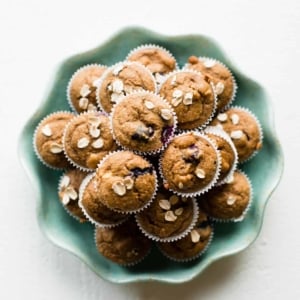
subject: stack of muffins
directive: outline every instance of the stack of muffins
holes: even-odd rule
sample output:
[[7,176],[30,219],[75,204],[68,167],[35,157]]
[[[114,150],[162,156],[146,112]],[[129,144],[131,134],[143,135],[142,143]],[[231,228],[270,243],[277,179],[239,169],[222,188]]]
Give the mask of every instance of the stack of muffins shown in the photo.
[[251,182],[245,173],[237,169],[238,163],[242,163],[252,158],[262,146],[262,130],[257,118],[246,108],[231,106],[236,94],[237,86],[232,73],[223,63],[212,58],[190,56],[183,69],[179,69],[175,57],[167,50],[157,45],[143,45],[131,51],[125,60],[109,67],[95,64],[83,66],[71,77],[67,89],[67,98],[73,112],[59,111],[46,116],[37,126],[33,139],[34,148],[38,158],[48,167],[65,171],[58,181],[58,194],[60,202],[67,212],[81,222],[90,222],[95,225],[95,243],[100,254],[113,262],[126,266],[134,265],[146,257],[154,241],[163,254],[172,260],[183,262],[196,259],[207,250],[213,238],[213,222],[242,221],[251,203],[252,193]]

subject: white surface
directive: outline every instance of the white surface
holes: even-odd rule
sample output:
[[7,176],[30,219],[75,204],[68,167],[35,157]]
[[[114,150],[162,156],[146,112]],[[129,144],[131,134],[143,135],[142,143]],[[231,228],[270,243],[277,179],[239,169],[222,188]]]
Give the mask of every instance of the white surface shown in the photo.
[[[299,193],[296,189],[299,184],[300,123],[299,98],[298,94],[300,75],[300,4],[299,0],[271,1],[240,1],[236,0],[218,1],[193,1],[187,0],[175,3],[154,0],[142,1],[76,1],[1,0],[0,5],[0,133],[1,138],[0,157],[1,161],[0,184],[2,195],[0,202],[0,299],[166,299],[300,299],[300,236],[297,230],[300,226],[300,204]],[[18,136],[23,125],[37,108],[42,99],[51,73],[60,61],[74,53],[89,49],[101,43],[121,28],[128,25],[141,25],[165,34],[203,33],[215,38],[243,71],[266,87],[274,101],[276,128],[285,151],[285,172],[281,183],[267,207],[263,228],[255,244],[241,254],[214,264],[195,280],[180,286],[171,286],[153,283],[118,286],[106,282],[96,276],[80,261],[68,253],[55,247],[43,237],[38,227],[35,212],[36,203],[34,193],[19,163],[16,152]]]

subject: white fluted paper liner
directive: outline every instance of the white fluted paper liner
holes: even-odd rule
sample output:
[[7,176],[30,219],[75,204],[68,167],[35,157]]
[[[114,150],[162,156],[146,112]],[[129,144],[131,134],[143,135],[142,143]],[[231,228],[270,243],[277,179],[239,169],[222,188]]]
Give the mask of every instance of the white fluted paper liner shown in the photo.
[[[178,131],[181,132],[186,132],[199,129],[200,130],[206,127],[212,120],[216,112],[218,100],[213,83],[209,83],[211,87],[213,93],[214,101],[214,105],[212,111],[210,115],[204,123],[198,126],[193,129],[184,129],[178,128]],[[163,80],[159,88],[158,93],[160,93],[160,90],[163,85],[168,79],[177,75],[178,74],[183,73],[187,73],[196,74],[202,77],[203,79],[203,74],[200,72],[195,70],[189,69],[179,69],[181,70],[176,70],[166,75],[164,81]],[[177,126],[180,127],[180,125]]]
[[72,159],[68,154],[65,148],[66,141],[65,143],[66,136],[70,126],[78,119],[76,118],[86,115],[93,115],[96,113],[102,115],[107,116],[107,114],[101,111],[86,111],[77,115],[71,120],[70,120],[66,126],[64,131],[62,140],[63,144],[63,151],[65,156],[69,162],[72,166],[85,172],[92,172],[96,170],[94,169],[88,168],[79,164]]
[[[146,254],[144,256],[133,262],[125,264],[121,264],[108,259],[104,255],[103,257],[111,262],[121,266],[124,267],[131,267],[135,266],[143,261],[150,254],[152,249],[152,245],[151,245],[148,250]],[[97,248],[97,226],[95,226],[94,231],[94,240],[96,248]],[[99,255],[103,255],[99,252],[98,251]]]
[[[217,158],[216,171],[214,176],[210,183],[197,191],[193,192],[181,192],[170,188],[168,189],[180,196],[187,197],[196,197],[206,192],[212,188],[217,182],[220,174],[221,166],[221,155],[219,151],[218,152],[217,147],[214,141],[209,138],[209,137],[202,133],[197,131],[188,131],[190,132],[181,133],[175,136],[174,139],[178,137],[186,135],[191,133],[200,137],[204,139],[211,144],[216,154]],[[159,173],[164,183],[168,183],[164,176],[162,168],[162,161],[164,156],[163,152],[161,156],[159,159],[159,166],[158,164]]]
[[[206,60],[212,61],[221,65],[228,71],[231,76],[231,77],[233,84],[233,90],[232,95],[229,101],[220,111],[221,112],[222,112],[228,109],[232,104],[236,97],[238,86],[236,82],[236,80],[231,71],[224,63],[214,58],[203,56],[199,56],[198,59],[203,62],[204,61],[208,61]],[[183,67],[184,71],[186,69],[189,69],[189,63],[186,63]]]
[[[147,68],[143,65],[137,62],[121,61],[110,67],[103,73],[99,80],[99,84],[96,90],[96,97],[98,108],[102,111],[106,112],[107,113],[111,113],[109,112],[108,112],[104,109],[101,102],[100,91],[102,87],[103,83],[103,82],[110,73],[113,72],[114,69],[132,65],[137,65],[143,69],[149,76],[152,80],[154,84],[154,91],[156,94],[157,90],[157,86],[156,81],[153,75],[148,68]],[[138,89],[137,87],[137,90],[141,90],[143,89]]]
[[[77,216],[72,213],[67,207],[67,206],[62,203],[61,199],[59,199],[60,202],[62,206],[68,215],[69,215],[73,218],[80,222],[82,222],[82,220]],[[57,188],[57,193],[59,194],[62,187],[61,184],[62,186],[62,181],[65,176],[67,172],[65,172],[60,176]],[[73,201],[78,201],[78,206],[79,204],[79,191],[78,194],[78,199],[74,200],[70,200]],[[79,207],[81,208],[80,205]]]
[[[159,45],[153,44],[143,44],[131,50],[127,56],[125,60],[128,61],[130,57],[131,56],[136,53],[144,50],[153,49],[157,49],[164,52],[166,54],[171,58],[173,58],[175,61],[175,66],[174,70],[171,70],[171,71],[164,74],[159,74],[163,77],[171,72],[175,70],[178,70],[179,68],[177,61],[173,54],[170,51],[163,47]],[[158,87],[160,86],[161,82],[156,81]],[[155,74],[154,72],[153,74]]]
[[107,68],[107,66],[100,64],[92,63],[94,64],[88,64],[81,67],[74,72],[69,81],[67,86],[66,93],[67,100],[70,107],[72,111],[76,113],[81,113],[77,111],[72,101],[71,96],[71,92],[70,94],[71,88],[71,86],[75,77],[80,73],[85,70],[87,70],[92,67],[100,67]]
[[169,255],[157,244],[156,243],[157,247],[162,254],[169,259],[176,262],[181,263],[185,263],[193,261],[199,258],[200,257],[207,251],[211,244],[213,240],[214,236],[214,229],[212,224],[210,225],[212,230],[207,243],[203,250],[199,252],[199,253],[194,256],[187,258],[183,258],[181,259],[175,258]]
[[[227,182],[228,178],[230,178],[233,174],[237,167],[238,161],[238,154],[235,146],[228,134],[223,130],[220,128],[216,126],[208,126],[204,131],[205,133],[209,133],[217,136],[225,140],[230,146],[234,154],[234,160],[232,165],[228,173],[223,179],[218,181],[216,184],[217,185],[221,185]],[[222,157],[221,160],[222,162]]]
[[40,154],[37,148],[36,142],[37,134],[39,128],[44,121],[54,115],[62,113],[69,114],[73,116],[75,116],[72,112],[68,111],[58,111],[51,113],[46,116],[39,122],[34,131],[32,143],[33,147],[33,149],[37,157],[41,162],[42,164],[51,169],[56,171],[60,171],[64,169],[65,168],[61,168],[55,167],[49,164],[45,161],[44,160]]
[[120,225],[125,222],[128,218],[124,218],[114,223],[101,223],[98,221],[97,221],[90,216],[83,205],[82,201],[84,192],[87,186],[90,182],[95,176],[95,172],[92,173],[87,175],[83,180],[80,186],[79,191],[79,206],[85,216],[90,222],[99,227],[106,228],[112,228]]
[[[123,214],[134,214],[138,213],[142,211],[150,205],[153,200],[156,196],[158,188],[158,180],[155,167],[153,166],[151,162],[150,162],[144,157],[142,157],[143,159],[149,163],[149,165],[153,167],[153,172],[152,174],[155,178],[155,185],[153,194],[150,200],[143,206],[135,210],[122,211],[114,208],[112,208],[106,205],[106,203],[102,202],[103,204],[113,211]],[[117,151],[113,151],[106,155],[100,162],[97,167],[96,171],[97,173],[98,168],[102,168],[101,167],[106,160],[111,156],[117,153],[123,152],[129,150],[115,150]],[[133,153],[136,155],[133,151],[128,151]]]
[[195,226],[197,222],[199,213],[199,210],[197,202],[195,198],[192,198],[188,201],[192,201],[193,207],[193,216],[190,225],[182,232],[176,235],[168,237],[162,238],[150,233],[143,227],[142,226],[139,220],[142,217],[138,214],[136,214],[135,217],[136,222],[139,228],[143,233],[145,236],[154,241],[159,242],[171,242],[176,241],[186,236]]
[[[158,94],[156,94],[150,91],[133,91],[125,96],[117,103],[115,103],[109,116],[110,122],[110,127],[112,135],[114,139],[118,146],[125,150],[131,151],[137,154],[142,156],[145,155],[156,155],[160,153],[164,150],[166,146],[172,139],[173,138],[176,131],[178,122],[177,117],[177,116],[174,110],[167,100],[166,100]],[[131,97],[129,96],[133,94],[136,95],[143,95],[147,94],[152,95],[159,98],[167,107],[171,112],[173,116],[173,123],[172,130],[168,139],[164,144],[162,141],[162,145],[160,148],[149,151],[142,151],[134,149],[132,149],[122,145],[115,135],[113,125],[113,120],[116,107],[121,103],[127,100],[127,97]]]
[[249,200],[248,204],[242,214],[242,215],[236,218],[232,218],[226,219],[217,218],[210,216],[210,219],[216,222],[221,223],[236,222],[240,222],[244,220],[247,214],[250,209],[253,202],[253,187],[250,179],[247,174],[243,171],[239,169],[238,169],[235,171],[242,173],[248,181],[250,190],[249,196]]

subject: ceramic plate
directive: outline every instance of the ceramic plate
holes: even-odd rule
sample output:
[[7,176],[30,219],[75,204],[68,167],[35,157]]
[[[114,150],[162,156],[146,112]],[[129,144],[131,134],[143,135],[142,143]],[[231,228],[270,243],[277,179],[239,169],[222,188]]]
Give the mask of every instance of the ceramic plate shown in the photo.
[[[182,283],[190,280],[198,275],[213,262],[221,258],[238,253],[248,247],[257,237],[262,225],[265,206],[280,179],[283,167],[283,158],[281,148],[274,131],[272,105],[265,91],[258,83],[241,73],[215,41],[207,37],[199,35],[173,36],[165,36],[140,28],[127,28],[116,35],[111,39],[93,50],[79,54],[65,60],[54,74],[51,86],[42,104],[25,126],[20,138],[19,151],[21,161],[36,191],[37,207],[37,215],[40,227],[48,239],[60,247],[67,250],[77,256],[101,277],[111,282],[120,283],[153,280],[172,283]],[[95,63],[110,65],[125,59],[130,50],[144,43],[153,43],[163,46],[172,52],[181,67],[190,55],[213,57],[223,62],[231,69],[237,80],[238,90],[235,104],[246,107],[253,111],[261,122],[264,135],[264,143],[263,148],[255,158],[241,167],[248,174],[253,183],[254,195],[253,205],[242,223],[231,223],[217,224],[215,228],[215,238],[209,250],[200,258],[194,262],[182,264],[170,261],[164,258],[155,248],[143,262],[134,267],[128,268],[118,266],[99,255],[94,244],[93,235],[93,226],[89,224],[80,224],[66,213],[58,200],[57,191],[57,184],[60,173],[47,168],[38,161],[32,147],[32,138],[34,130],[40,120],[49,113],[59,110],[69,110],[66,97],[66,88],[71,75],[80,67],[86,64]]]

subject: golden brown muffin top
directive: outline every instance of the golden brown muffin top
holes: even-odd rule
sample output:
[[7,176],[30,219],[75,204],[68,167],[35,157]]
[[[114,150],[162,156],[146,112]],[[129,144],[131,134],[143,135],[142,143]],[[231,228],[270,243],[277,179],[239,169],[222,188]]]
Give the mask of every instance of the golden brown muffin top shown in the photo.
[[96,90],[99,84],[99,80],[102,75],[107,68],[107,67],[100,65],[89,65],[83,67],[76,72],[74,74],[71,79],[69,83],[68,90],[68,97],[71,102],[74,109],[79,113],[90,110],[97,110]]

